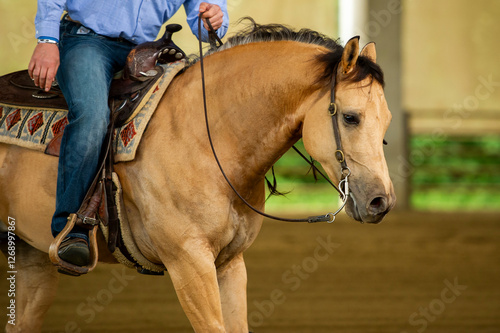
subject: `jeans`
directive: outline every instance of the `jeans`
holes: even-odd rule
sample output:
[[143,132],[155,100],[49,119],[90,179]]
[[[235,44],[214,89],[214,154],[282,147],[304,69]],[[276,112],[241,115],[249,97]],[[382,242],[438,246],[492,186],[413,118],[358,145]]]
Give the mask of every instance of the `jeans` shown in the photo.
[[[108,99],[110,83],[115,73],[123,68],[128,54],[135,45],[125,40],[117,39],[112,39],[99,35],[77,23],[62,19],[60,29],[60,64],[56,77],[69,108],[68,121],[62,138],[58,169],[56,201],[56,208],[52,220],[52,233],[55,237],[65,227],[69,214],[77,212],[98,170],[99,157],[109,122],[110,112],[108,105]],[[76,227],[69,236],[86,238],[87,230]]]

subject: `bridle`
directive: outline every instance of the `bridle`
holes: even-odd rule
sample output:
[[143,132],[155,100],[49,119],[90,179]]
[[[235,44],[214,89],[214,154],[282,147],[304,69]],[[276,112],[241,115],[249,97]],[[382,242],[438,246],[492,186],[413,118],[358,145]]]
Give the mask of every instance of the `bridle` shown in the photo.
[[[317,172],[323,177],[339,192],[342,204],[335,212],[331,212],[324,215],[312,216],[306,218],[294,219],[278,217],[263,212],[252,206],[236,189],[227,176],[223,169],[215,150],[211,135],[208,118],[208,112],[206,98],[206,92],[202,44],[201,39],[201,14],[198,19],[198,33],[200,60],[203,101],[206,128],[209,141],[213,155],[221,172],[227,183],[243,203],[255,212],[265,217],[279,221],[292,222],[306,222],[310,223],[323,222],[331,223],[335,221],[336,215],[345,207],[349,194],[349,186],[348,179],[352,172],[347,165],[342,147],[338,122],[338,108],[335,102],[336,74],[337,70],[335,69],[331,85],[331,97],[328,111],[331,117],[334,135],[337,148],[335,155],[336,160],[340,163],[341,173],[339,185],[335,186],[321,171],[317,169],[315,165],[304,156],[297,148],[293,147],[311,166]],[[208,19],[206,21],[209,28],[210,40],[213,41],[217,40],[221,46],[222,45]],[[212,43],[212,48],[216,45]]]

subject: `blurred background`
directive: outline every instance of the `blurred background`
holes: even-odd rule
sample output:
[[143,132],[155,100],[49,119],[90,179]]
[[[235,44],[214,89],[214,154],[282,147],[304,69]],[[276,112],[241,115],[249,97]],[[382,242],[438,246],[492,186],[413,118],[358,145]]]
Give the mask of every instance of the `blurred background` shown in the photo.
[[[310,226],[295,225],[266,221],[256,242],[247,252],[249,321],[254,332],[500,332],[500,227],[500,45],[500,1],[494,0],[251,0],[228,0],[231,27],[226,37],[241,29],[238,18],[250,16],[260,23],[281,23],[297,28],[310,28],[345,42],[354,35],[361,35],[361,45],[375,40],[377,47],[377,60],[386,74],[385,94],[394,118],[385,139],[390,143],[384,149],[398,199],[396,210],[380,226],[361,226],[340,215],[338,224]],[[61,292],[47,318],[46,332],[62,332],[63,322],[76,319],[84,332],[165,331],[190,332],[189,325],[176,300],[169,282],[150,284],[151,277],[138,276],[123,294],[114,295],[113,303],[89,323],[76,315],[74,307],[88,295],[97,295],[105,287],[113,268],[100,267],[91,275],[76,279],[63,277],[68,293]],[[323,180],[315,182],[306,164],[293,152],[288,152],[275,166],[280,191],[292,191],[285,197],[271,197],[266,205],[269,212],[292,215],[325,213],[337,206],[337,195]],[[0,75],[26,68],[35,44],[33,20],[36,12],[36,0],[0,0]],[[181,10],[170,22],[180,23],[185,27],[173,40],[189,54],[197,51],[197,42],[185,22],[185,13]],[[338,245],[327,261],[307,266],[316,247],[329,240]],[[445,302],[441,295],[455,283],[456,302]],[[286,301],[269,303],[271,292],[277,289],[285,292]],[[298,289],[292,288],[287,279],[302,267],[308,274],[295,275],[299,282]],[[81,290],[79,281],[92,281],[89,288]],[[134,312],[126,317],[127,306],[134,305]]]

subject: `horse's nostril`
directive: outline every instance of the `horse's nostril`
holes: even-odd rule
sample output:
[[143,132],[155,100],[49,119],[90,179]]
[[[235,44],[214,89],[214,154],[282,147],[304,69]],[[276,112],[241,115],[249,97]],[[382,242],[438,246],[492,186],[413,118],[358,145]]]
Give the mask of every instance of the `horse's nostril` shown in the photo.
[[377,197],[375,198],[374,198],[370,204],[371,207],[376,208],[380,207],[383,203],[384,199],[381,197]]
[[385,198],[383,197],[376,197],[370,202],[369,207],[369,211],[373,214],[375,215],[383,212],[386,211],[387,207],[387,202]]

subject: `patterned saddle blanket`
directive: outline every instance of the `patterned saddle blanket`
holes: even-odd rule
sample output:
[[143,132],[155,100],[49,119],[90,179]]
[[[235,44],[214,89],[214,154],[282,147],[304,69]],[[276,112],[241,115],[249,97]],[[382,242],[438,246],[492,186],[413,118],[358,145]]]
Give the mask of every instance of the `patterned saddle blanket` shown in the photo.
[[[24,106],[7,104],[0,99],[0,142],[19,146],[44,152],[50,141],[56,136],[62,133],[68,122],[67,117],[67,110],[63,108],[55,108],[39,107],[35,105]],[[146,127],[160,100],[173,78],[186,66],[186,62],[183,60],[163,65],[164,73],[158,81],[152,86],[139,106],[140,110],[136,113],[135,117],[120,127],[115,129],[113,145],[114,157],[115,162],[123,162],[133,160]]]

